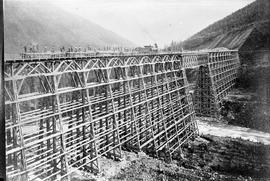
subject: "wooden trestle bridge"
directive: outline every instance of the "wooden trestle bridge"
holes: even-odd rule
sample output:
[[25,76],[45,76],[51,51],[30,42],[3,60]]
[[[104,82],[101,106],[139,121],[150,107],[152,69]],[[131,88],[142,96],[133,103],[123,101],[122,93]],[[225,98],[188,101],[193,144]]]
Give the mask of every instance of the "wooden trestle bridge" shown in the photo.
[[[93,171],[99,171],[98,157],[103,156],[108,156],[115,159],[121,158],[121,150],[126,149],[138,151],[142,150],[149,154],[170,160],[174,151],[179,150],[185,141],[198,134],[198,129],[194,119],[195,111],[198,116],[217,116],[221,101],[233,87],[239,65],[238,51],[212,51],[208,52],[165,53],[141,55],[93,56],[5,60],[5,104],[6,134],[6,153],[7,175],[10,180],[68,180],[73,171],[79,169]],[[189,92],[189,88],[186,76],[186,69],[197,68],[198,72],[197,81],[193,100]]]

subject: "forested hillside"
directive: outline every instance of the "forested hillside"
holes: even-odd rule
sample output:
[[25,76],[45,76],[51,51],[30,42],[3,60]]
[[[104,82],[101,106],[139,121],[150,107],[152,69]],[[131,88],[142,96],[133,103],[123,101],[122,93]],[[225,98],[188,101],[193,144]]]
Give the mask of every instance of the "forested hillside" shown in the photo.
[[270,30],[269,32],[270,24],[270,0],[258,0],[254,2],[243,8],[220,20],[207,27],[183,42],[184,49],[189,50],[207,49],[211,49],[221,47],[225,47],[231,49],[238,49],[243,44],[253,31],[254,29],[263,36],[270,36]]
[[205,36],[210,34],[220,32],[218,33],[234,30],[232,29],[238,28],[242,26],[248,26],[249,24],[267,20],[270,20],[270,1],[268,0],[258,0],[254,2],[245,7],[218,21],[209,26],[193,36],[189,39],[193,39]]

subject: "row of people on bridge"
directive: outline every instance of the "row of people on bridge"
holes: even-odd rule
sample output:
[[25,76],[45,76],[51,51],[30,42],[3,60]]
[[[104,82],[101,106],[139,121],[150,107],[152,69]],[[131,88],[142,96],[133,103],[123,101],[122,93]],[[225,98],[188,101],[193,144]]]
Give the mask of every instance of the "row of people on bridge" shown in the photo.
[[24,46],[23,51],[24,49],[23,53],[47,53],[72,52],[81,52],[98,51],[116,51],[131,52],[135,50],[135,48],[129,48],[117,46],[108,46],[101,48],[94,48],[90,46],[86,47],[76,46],[71,46],[67,47],[63,46],[57,48],[55,47],[54,46],[49,48],[50,47],[44,46],[42,49],[38,44],[36,45]]

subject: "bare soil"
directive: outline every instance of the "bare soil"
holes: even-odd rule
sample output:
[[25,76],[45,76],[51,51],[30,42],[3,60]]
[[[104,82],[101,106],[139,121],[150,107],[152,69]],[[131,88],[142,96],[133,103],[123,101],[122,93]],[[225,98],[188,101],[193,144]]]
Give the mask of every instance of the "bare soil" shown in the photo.
[[73,174],[73,181],[85,181],[87,180],[100,181],[179,181],[217,180],[224,181],[231,181],[235,180],[244,181],[266,181],[270,180],[270,146],[237,138],[220,137],[209,135],[204,135],[184,145],[183,150],[184,158],[180,158],[180,151],[174,155],[174,161],[171,163],[166,163],[158,159],[149,156],[142,152],[137,153],[123,151],[123,159],[120,161],[116,161],[103,157],[100,160],[100,164],[101,172],[97,175],[79,172]]

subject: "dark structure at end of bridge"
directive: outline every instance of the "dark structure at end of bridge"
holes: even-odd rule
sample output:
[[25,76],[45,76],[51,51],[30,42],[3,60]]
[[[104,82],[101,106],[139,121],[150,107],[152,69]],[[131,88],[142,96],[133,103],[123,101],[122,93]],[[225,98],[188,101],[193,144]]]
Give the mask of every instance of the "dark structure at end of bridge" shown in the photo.
[[[194,119],[195,115],[202,116],[217,116],[220,108],[220,102],[233,87],[239,65],[238,51],[229,51],[177,53],[167,53],[148,55],[77,57],[67,57],[48,59],[14,60],[6,60],[5,67],[6,149],[7,177],[11,179],[34,180],[38,178],[44,180],[68,180],[73,171],[79,169],[94,171],[98,171],[98,157],[103,156],[109,156],[116,159],[121,157],[121,149],[126,148],[136,150],[142,150],[154,156],[171,160],[172,154],[179,149],[184,142],[198,134],[198,129]],[[190,94],[186,74],[186,68],[199,68],[193,102]]]

